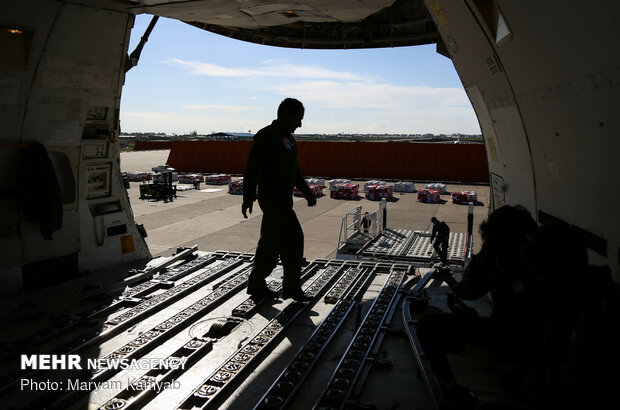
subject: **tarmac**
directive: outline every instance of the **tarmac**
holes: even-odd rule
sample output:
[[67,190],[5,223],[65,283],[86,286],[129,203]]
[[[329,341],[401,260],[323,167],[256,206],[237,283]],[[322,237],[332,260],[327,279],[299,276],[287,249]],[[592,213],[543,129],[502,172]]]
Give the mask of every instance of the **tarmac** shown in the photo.
[[[159,200],[139,198],[139,182],[131,182],[128,192],[136,223],[144,225],[147,233],[146,241],[153,257],[172,255],[178,247],[197,245],[199,251],[213,251],[222,250],[254,253],[260,232],[261,212],[256,202],[252,213],[246,220],[241,213],[242,196],[229,194],[227,185],[201,185],[199,190],[178,191],[176,198],[169,202]],[[474,253],[480,249],[481,241],[478,228],[488,215],[490,192],[488,185],[471,185],[448,183],[439,203],[422,203],[417,200],[417,193],[394,193],[394,198],[387,203],[387,228],[430,231],[432,227],[430,219],[434,216],[448,224],[453,232],[467,232],[468,205],[453,204],[449,193],[455,191],[476,191],[478,202],[474,208],[473,249]],[[349,200],[330,198],[328,188],[324,190],[315,207],[308,207],[304,198],[294,197],[294,209],[302,226],[305,237],[305,258],[310,261],[316,258],[335,259],[343,214],[361,204],[363,212],[373,212],[378,208],[379,202],[366,199],[363,192],[364,181],[353,181],[360,184],[360,198]],[[127,172],[149,172],[153,167],[165,164],[170,150],[121,152],[121,170]],[[417,190],[423,187],[425,183],[434,181],[414,181]],[[344,176],[304,176],[330,179]],[[390,185],[396,181],[386,181]],[[233,176],[233,180],[240,176]]]

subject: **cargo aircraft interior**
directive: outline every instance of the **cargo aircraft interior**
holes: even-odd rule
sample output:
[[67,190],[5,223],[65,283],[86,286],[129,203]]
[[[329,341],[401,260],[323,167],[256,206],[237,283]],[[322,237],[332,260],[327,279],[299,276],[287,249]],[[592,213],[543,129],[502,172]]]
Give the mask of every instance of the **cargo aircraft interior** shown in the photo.
[[[563,223],[579,234],[585,245],[589,264],[609,269],[610,284],[620,282],[619,152],[620,55],[618,51],[620,3],[612,1],[422,0],[37,0],[4,0],[0,5],[0,235],[0,281],[2,285],[0,399],[3,408],[109,409],[298,408],[476,408],[471,395],[452,394],[435,372],[416,334],[415,307],[443,287],[437,267],[415,257],[359,253],[359,259],[309,259],[301,272],[305,291],[314,302],[286,300],[275,304],[250,299],[244,291],[254,254],[223,249],[179,248],[173,256],[153,258],[143,227],[137,225],[121,171],[120,108],[126,72],[138,64],[139,54],[128,48],[135,16],[144,14],[174,19],[215,34],[267,46],[309,49],[372,49],[433,44],[454,66],[480,123],[488,166],[488,214],[507,205],[525,207],[539,226]],[[455,380],[474,393],[478,403],[497,408],[536,408],[519,394],[472,381],[482,375],[466,363],[452,361]],[[579,399],[594,405],[611,393],[613,379],[598,391],[579,393]],[[459,274],[468,257],[467,249],[449,262]],[[415,231],[401,245],[411,250],[422,233]],[[586,269],[578,278],[586,294],[592,279]],[[617,359],[617,344],[608,364]],[[277,273],[271,286],[279,287]]]

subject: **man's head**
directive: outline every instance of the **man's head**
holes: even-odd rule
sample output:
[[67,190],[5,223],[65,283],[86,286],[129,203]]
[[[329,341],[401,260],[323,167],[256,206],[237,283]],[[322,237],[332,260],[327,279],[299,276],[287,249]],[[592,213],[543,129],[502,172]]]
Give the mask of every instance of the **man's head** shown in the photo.
[[433,217],[432,216],[431,221],[433,224],[434,225],[438,223],[439,222],[437,218],[436,217]]
[[277,120],[280,125],[288,131],[292,133],[298,128],[302,126],[302,121],[305,111],[303,104],[299,100],[292,98],[286,98],[279,105],[277,113]]

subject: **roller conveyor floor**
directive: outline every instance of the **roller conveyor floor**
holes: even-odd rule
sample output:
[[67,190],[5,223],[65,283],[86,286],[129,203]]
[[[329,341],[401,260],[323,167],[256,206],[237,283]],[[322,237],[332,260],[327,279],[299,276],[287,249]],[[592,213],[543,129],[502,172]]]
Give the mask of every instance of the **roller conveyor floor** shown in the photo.
[[[404,331],[399,311],[405,288],[411,287],[417,277],[407,264],[378,262],[316,259],[305,266],[302,276],[306,294],[313,297],[313,301],[305,303],[272,298],[260,301],[249,300],[244,287],[254,254],[222,251],[209,253],[186,248],[169,266],[157,269],[167,260],[160,258],[140,269],[109,274],[109,283],[88,284],[84,279],[67,283],[46,300],[48,310],[36,309],[37,302],[24,297],[22,304],[32,303],[31,311],[20,309],[18,315],[4,314],[3,347],[0,399],[4,407],[95,409],[146,408],[158,409],[233,408],[343,408],[358,405],[373,405],[377,408],[416,407],[427,408],[431,405]],[[57,360],[73,357],[83,369],[21,369],[20,354],[57,354]],[[278,290],[282,271],[278,266],[267,281],[274,290]],[[89,287],[93,290],[79,299],[70,287]],[[27,326],[23,324],[23,314],[38,318]]]

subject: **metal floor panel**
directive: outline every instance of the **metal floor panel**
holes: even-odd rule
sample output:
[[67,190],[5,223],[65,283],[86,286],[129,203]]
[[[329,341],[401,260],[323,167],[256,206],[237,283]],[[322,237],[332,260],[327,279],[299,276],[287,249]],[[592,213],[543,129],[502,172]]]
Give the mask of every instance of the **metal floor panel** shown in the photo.
[[[66,303],[63,315],[49,318],[17,340],[28,340],[28,334],[38,334],[26,345],[15,345],[3,337],[4,346],[9,353],[2,358],[0,398],[3,408],[108,409],[144,408],[148,409],[247,408],[281,401],[290,408],[321,406],[320,397],[334,394],[334,386],[325,391],[328,382],[343,383],[343,373],[349,380],[344,404],[406,407],[408,398],[402,395],[403,374],[394,374],[395,380],[382,368],[375,375],[374,360],[408,362],[414,359],[411,352],[381,351],[383,341],[392,346],[391,338],[402,339],[404,332],[382,323],[381,315],[399,309],[392,296],[403,292],[401,284],[408,280],[409,265],[382,262],[317,259],[309,263],[302,272],[303,288],[314,300],[304,303],[272,298],[252,302],[245,291],[247,275],[252,266],[253,254],[221,251],[209,253],[193,250],[185,258],[158,269],[156,275],[149,275],[149,268],[126,273],[142,278],[128,287],[110,286],[90,303],[76,303],[74,298],[55,300],[56,307]],[[43,353],[61,355],[78,354],[83,369],[53,370],[20,369],[20,354]],[[387,388],[373,387],[374,391],[394,389],[393,398],[365,396],[360,402],[367,380]],[[365,348],[358,374],[341,359],[357,354],[361,344]],[[278,265],[268,280],[275,290],[281,282],[282,270]],[[412,371],[405,383],[418,385],[417,392],[424,388],[419,373]],[[18,321],[3,324],[8,333],[24,328]],[[366,335],[372,328],[380,337]],[[97,369],[87,368],[89,358]],[[71,306],[79,306],[79,310],[71,312]],[[419,392],[414,397],[420,403]]]
[[[385,259],[394,261],[431,263],[440,261],[430,241],[431,232],[425,231],[417,231],[402,229],[387,229],[362,252],[362,259]],[[458,232],[454,233],[450,232],[448,246],[448,262],[454,264],[462,264],[465,250],[466,236],[468,234]]]

